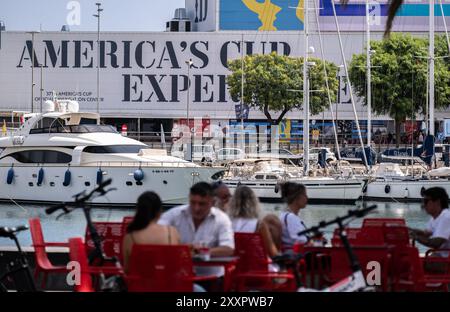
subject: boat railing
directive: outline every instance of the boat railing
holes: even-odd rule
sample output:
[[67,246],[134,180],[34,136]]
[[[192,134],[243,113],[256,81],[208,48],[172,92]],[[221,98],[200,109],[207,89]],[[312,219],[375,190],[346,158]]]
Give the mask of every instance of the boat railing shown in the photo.
[[48,167],[60,167],[64,168],[85,167],[100,167],[98,168],[107,167],[134,167],[138,168],[149,167],[178,168],[201,168],[202,166],[187,162],[167,162],[159,161],[137,162],[133,162],[104,161],[100,162],[96,162],[81,164],[47,164],[37,163],[33,164],[13,163],[0,163],[0,167],[22,167],[39,168],[43,166]]

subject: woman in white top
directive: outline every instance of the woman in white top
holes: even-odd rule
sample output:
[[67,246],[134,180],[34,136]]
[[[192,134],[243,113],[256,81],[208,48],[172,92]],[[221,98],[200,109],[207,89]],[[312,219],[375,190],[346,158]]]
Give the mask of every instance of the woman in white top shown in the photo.
[[298,215],[301,209],[305,208],[308,200],[305,186],[299,183],[287,182],[281,185],[281,192],[283,200],[287,203],[287,209],[281,213],[279,217],[282,225],[282,236],[281,238],[284,249],[291,249],[295,242],[306,243],[308,239],[305,235],[300,236],[296,233],[306,229],[306,227],[302,219]]
[[235,233],[259,233],[261,236],[269,256],[272,257],[279,253],[278,249],[274,243],[267,224],[260,220],[261,211],[259,201],[251,188],[244,186],[239,186],[235,191],[231,199],[229,206],[229,213],[232,223],[233,229]]

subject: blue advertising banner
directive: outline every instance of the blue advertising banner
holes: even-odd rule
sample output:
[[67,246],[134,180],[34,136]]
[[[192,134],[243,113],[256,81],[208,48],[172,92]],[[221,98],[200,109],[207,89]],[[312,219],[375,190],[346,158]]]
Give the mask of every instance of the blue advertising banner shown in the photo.
[[219,30],[248,30],[271,31],[294,30],[303,30],[303,23],[304,17],[303,10],[298,8],[303,8],[303,0],[220,0]]

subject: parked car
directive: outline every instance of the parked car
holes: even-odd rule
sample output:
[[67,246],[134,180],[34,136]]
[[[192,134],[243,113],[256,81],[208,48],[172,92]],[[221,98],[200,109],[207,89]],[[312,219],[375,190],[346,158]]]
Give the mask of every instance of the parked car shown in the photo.
[[216,156],[216,163],[222,164],[235,160],[242,159],[246,158],[246,155],[244,151],[240,149],[236,148],[222,148],[217,151]]
[[[214,150],[214,146],[209,144],[205,145],[192,145],[192,161],[197,162],[205,162],[210,163],[216,161],[216,154]],[[172,148],[171,155],[183,159],[187,159],[189,158],[187,154],[188,152],[188,147],[186,143],[181,145],[174,145]]]
[[298,165],[300,164],[302,159],[301,155],[294,154],[290,151],[286,149],[269,149],[261,151],[254,155],[249,155],[249,157],[256,158],[275,158],[283,160],[285,164],[293,164]]

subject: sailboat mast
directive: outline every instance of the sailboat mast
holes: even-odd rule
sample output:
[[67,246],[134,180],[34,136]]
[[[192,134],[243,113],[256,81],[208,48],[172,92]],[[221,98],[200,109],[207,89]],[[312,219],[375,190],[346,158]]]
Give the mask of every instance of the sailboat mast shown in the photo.
[[308,8],[308,0],[304,1],[304,51],[303,78],[303,97],[304,113],[303,136],[304,166],[304,170],[303,174],[308,176],[309,168],[309,123],[310,119],[309,96],[309,88],[308,65],[309,41],[309,29],[308,25],[309,21],[308,16],[309,15]]
[[367,100],[367,146],[370,147],[371,145],[371,132],[372,128],[371,124],[372,114],[372,107],[371,84],[371,60],[370,27],[369,3],[369,0],[366,0],[366,39],[367,41],[366,46],[367,72],[366,70],[367,76],[367,96],[366,94]]
[[429,0],[429,135],[435,135],[434,117],[435,97],[435,78],[434,74],[435,70],[435,39],[434,41],[435,35],[435,15],[434,11],[435,5],[435,0]]

